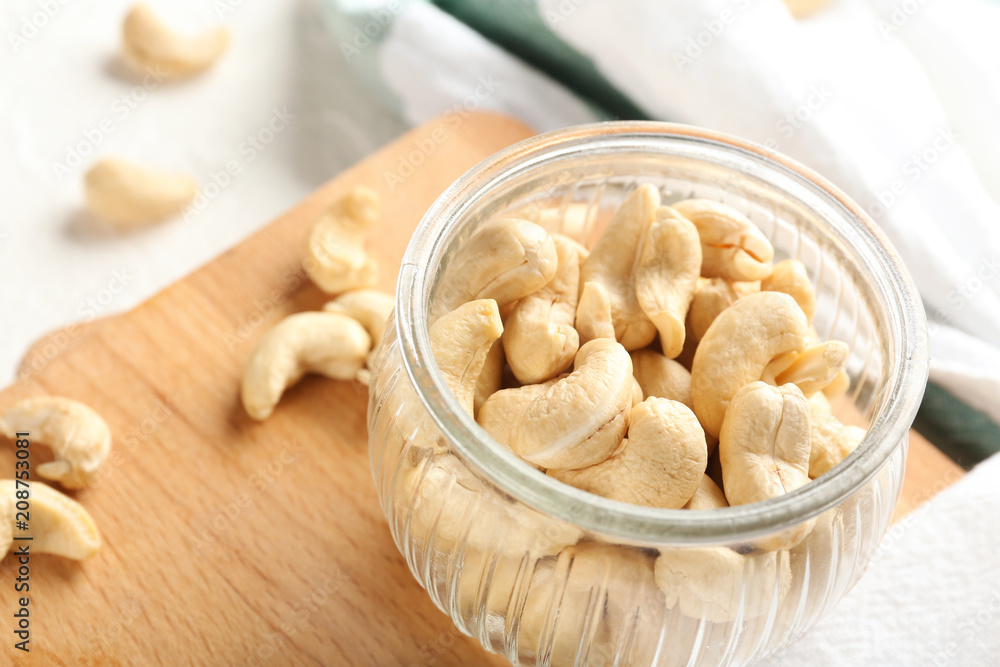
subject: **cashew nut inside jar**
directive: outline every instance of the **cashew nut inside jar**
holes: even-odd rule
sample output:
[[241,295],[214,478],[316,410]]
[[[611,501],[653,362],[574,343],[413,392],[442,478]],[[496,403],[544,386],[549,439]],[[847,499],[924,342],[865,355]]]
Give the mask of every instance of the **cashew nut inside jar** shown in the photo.
[[626,122],[575,127],[537,137],[508,148],[467,173],[431,206],[411,240],[399,277],[395,321],[381,340],[370,382],[369,443],[373,476],[393,538],[427,593],[460,629],[515,665],[724,665],[756,663],[802,635],[833,607],[865,570],[889,522],[902,479],[907,437],[927,376],[926,326],[908,276],[891,246],[859,207],[814,172],[744,140],[687,126]]

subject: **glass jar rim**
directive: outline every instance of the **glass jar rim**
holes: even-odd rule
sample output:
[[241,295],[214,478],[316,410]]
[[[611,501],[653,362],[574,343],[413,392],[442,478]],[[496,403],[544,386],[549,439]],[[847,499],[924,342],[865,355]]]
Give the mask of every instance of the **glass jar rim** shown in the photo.
[[[923,395],[928,373],[927,324],[917,292],[896,251],[864,210],[824,178],[799,163],[756,143],[699,127],[652,121],[614,121],[575,126],[535,136],[508,147],[476,165],[445,190],[427,211],[413,235],[404,256],[397,286],[395,320],[403,365],[422,403],[462,459],[501,491],[547,515],[566,520],[586,530],[627,541],[668,545],[736,543],[788,528],[822,512],[846,499],[876,474],[907,435]],[[613,501],[566,485],[541,473],[495,443],[462,408],[446,386],[431,352],[427,322],[429,285],[452,230],[464,220],[464,213],[490,189],[546,160],[592,151],[637,147],[665,139],[689,143],[698,149],[721,151],[752,161],[755,174],[766,173],[781,177],[799,191],[835,211],[844,219],[839,232],[853,238],[852,248],[870,268],[881,268],[871,276],[887,305],[890,328],[884,335],[894,337],[896,355],[886,361],[888,379],[885,399],[874,416],[864,440],[844,464],[795,491],[766,501],[704,512],[652,508]]]

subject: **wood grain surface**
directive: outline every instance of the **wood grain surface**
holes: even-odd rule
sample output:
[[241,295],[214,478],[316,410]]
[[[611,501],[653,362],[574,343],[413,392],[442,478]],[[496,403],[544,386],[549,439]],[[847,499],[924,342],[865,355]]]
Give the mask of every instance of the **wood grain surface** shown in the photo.
[[[286,393],[274,415],[263,424],[250,420],[240,407],[239,388],[243,364],[255,341],[284,315],[321,306],[328,299],[305,279],[299,263],[306,233],[313,219],[328,204],[359,183],[375,189],[383,198],[383,219],[368,245],[382,263],[381,288],[393,290],[398,264],[411,233],[426,208],[457,176],[491,153],[531,134],[529,127],[490,113],[443,118],[413,131],[334,180],[267,227],[129,313],[52,333],[27,353],[20,380],[0,393],[0,409],[26,396],[50,393],[80,399],[102,413],[114,432],[113,454],[94,485],[73,495],[91,512],[103,535],[102,551],[83,564],[43,555],[31,557],[31,654],[12,650],[13,582],[18,568],[10,556],[0,563],[0,606],[4,619],[0,664],[131,665],[164,664],[505,665],[459,633],[417,585],[395,547],[379,509],[368,468],[365,387],[311,376]],[[901,507],[909,510],[960,476],[961,472],[923,439],[914,438]],[[0,446],[0,477],[11,477],[14,469],[13,447]],[[52,458],[44,446],[31,448],[33,467]]]

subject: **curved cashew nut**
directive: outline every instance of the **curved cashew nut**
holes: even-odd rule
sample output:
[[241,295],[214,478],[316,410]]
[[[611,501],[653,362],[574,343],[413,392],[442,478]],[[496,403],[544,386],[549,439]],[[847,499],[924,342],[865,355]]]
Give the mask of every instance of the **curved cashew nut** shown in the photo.
[[[783,355],[769,364],[763,375],[765,381],[773,377],[775,385],[791,383],[797,384],[806,396],[810,396],[818,392],[833,382],[844,368],[849,355],[849,350],[846,344],[840,341],[828,341],[823,343],[808,346],[805,350],[797,354]],[[777,364],[776,369],[772,364]]]
[[638,382],[644,396],[654,396],[680,402],[693,410],[693,404],[691,396],[691,373],[674,359],[670,359],[652,350],[640,350],[631,353],[634,377]]
[[490,222],[477,230],[456,253],[446,266],[432,305],[432,321],[464,303],[479,299],[493,299],[502,308],[542,288],[553,279],[559,266],[555,241],[542,227],[527,221],[508,218]]
[[610,221],[588,257],[581,266],[580,283],[585,286],[589,282],[600,282],[608,293],[616,338],[627,350],[638,349],[647,346],[656,336],[656,327],[640,306],[635,289],[635,274],[647,231],[656,217],[660,202],[660,192],[652,185],[646,184],[640,186],[627,197]]
[[559,377],[540,384],[526,385],[521,387],[501,390],[493,394],[484,402],[477,415],[477,422],[493,439],[506,448],[511,449],[510,440],[513,427],[529,405],[537,398],[543,394],[554,384],[563,378]]
[[684,505],[683,509],[704,510],[721,509],[729,506],[728,501],[723,491],[708,474],[704,474],[694,494],[688,502]]
[[474,415],[474,409],[476,386],[484,367],[492,345],[502,335],[503,327],[496,302],[490,298],[465,303],[439,319],[430,327],[430,340],[436,362],[447,384],[469,415]]
[[731,281],[757,281],[767,277],[772,272],[773,246],[753,222],[733,207],[713,201],[701,199],[688,199],[672,205],[675,210],[696,225],[700,237],[703,251],[702,275],[709,278],[718,277]]
[[847,393],[850,388],[850,377],[845,368],[841,370],[828,385],[822,389],[823,394],[829,399],[835,399]]
[[580,261],[588,253],[582,246],[565,236],[554,235],[558,261],[558,269],[553,279],[538,291],[526,296],[519,301],[507,319],[502,340],[507,362],[516,378],[523,384],[534,384],[551,379],[571,365],[579,348],[579,337],[574,325],[578,292]]
[[645,397],[642,388],[638,381],[633,374],[632,383],[632,405],[634,406],[638,405],[644,401]]
[[685,318],[693,296],[697,289],[702,262],[702,252],[698,232],[694,225],[669,207],[662,206],[657,209],[655,217],[646,232],[634,277],[636,298],[640,306],[658,330],[664,355],[672,359],[679,355],[683,347],[685,336]]
[[504,370],[506,359],[501,338],[494,342],[491,346],[476,384],[474,402],[474,411],[477,418],[481,408],[490,397],[502,388]]
[[378,263],[365,252],[364,247],[366,231],[379,219],[381,207],[378,195],[370,189],[360,186],[354,188],[342,198],[336,201],[314,222],[307,238],[303,267],[310,278],[320,289],[329,294],[337,294],[361,288],[371,287],[378,282]]
[[581,345],[596,339],[603,339],[616,340],[614,326],[612,318],[610,295],[602,283],[593,281],[585,283],[580,294],[577,307],[575,324]]
[[86,174],[84,183],[87,205],[94,214],[119,226],[125,227],[160,221],[177,215],[193,200],[197,192],[197,184],[186,174],[152,169],[116,158],[106,158],[98,161]]
[[816,293],[803,263],[796,259],[788,259],[774,264],[771,275],[761,281],[760,287],[761,291],[775,291],[785,293],[793,297],[806,316],[807,322],[812,323],[815,314],[816,304]]
[[730,282],[719,278],[705,279],[705,283],[698,288],[693,297],[688,313],[688,323],[690,327],[690,332],[696,341],[700,341],[716,317],[740,298],[748,294],[760,291],[758,282]]
[[662,550],[656,562],[654,572],[656,583],[665,594],[668,608],[678,607],[683,615],[696,619],[704,618],[715,623],[732,621],[739,615],[742,601],[742,617],[747,618],[758,617],[768,612],[776,592],[779,598],[784,598],[791,586],[791,572],[788,552],[758,552],[742,555],[726,547]]
[[0,419],[0,433],[14,440],[17,432],[31,432],[36,440],[49,446],[55,455],[55,460],[38,465],[36,469],[40,476],[58,482],[67,488],[74,489],[85,486],[92,478],[100,466],[109,456],[111,445],[111,432],[106,422],[96,411],[80,402],[57,396],[40,396],[19,401],[8,409]]
[[132,8],[123,22],[123,55],[126,61],[138,71],[143,73],[150,71],[172,77],[189,75],[207,68],[220,56],[228,45],[229,33],[225,28],[216,28],[192,37],[178,35],[165,26],[146,4],[142,3]]
[[694,495],[705,473],[708,455],[704,433],[694,414],[683,404],[666,399],[651,397],[632,408],[627,439],[619,452],[605,461],[584,469],[552,472],[552,476],[565,483],[612,500],[644,506],[675,509],[683,507]]
[[[99,533],[93,520],[87,511],[76,501],[40,482],[31,482],[28,489],[30,496],[29,531],[16,531],[17,536],[32,537],[31,542],[20,542],[29,545],[31,553],[46,553],[77,560],[84,560],[98,551],[101,543]],[[25,490],[23,486],[17,486],[15,480],[0,480],[0,559],[8,552],[13,542],[15,524],[18,512],[16,508],[17,492]]]
[[359,372],[357,379],[367,386],[370,372],[374,370],[373,364],[375,356],[386,329],[390,324],[395,304],[393,295],[382,291],[371,289],[360,289],[344,293],[324,305],[323,311],[343,314],[357,320],[365,329],[371,338],[371,350],[366,359],[366,368]]
[[577,354],[574,372],[552,385],[528,406],[512,429],[510,444],[516,453],[529,462],[547,469],[569,469],[590,466],[605,460],[620,446],[628,426],[632,392],[632,370],[630,356],[620,344],[604,339],[597,339],[582,346]]
[[726,496],[731,505],[741,505],[768,499],[793,491],[809,482],[809,465],[811,441],[809,404],[800,389],[794,383],[776,387],[758,381],[744,387],[733,398],[724,420],[718,446]]
[[815,479],[826,473],[841,462],[857,448],[866,435],[865,429],[854,426],[844,425],[831,415],[823,413],[820,409],[813,408],[811,412],[811,440],[808,473],[810,478]]
[[808,328],[801,310],[790,296],[776,292],[760,292],[743,297],[719,315],[706,333],[697,349],[692,366],[692,396],[695,412],[708,434],[718,437],[729,402],[739,389],[761,378],[767,366],[776,356],[789,352],[800,352],[807,346]]
[[305,312],[288,316],[262,337],[253,350],[245,368],[241,392],[243,405],[249,416],[256,420],[263,420],[270,416],[285,389],[295,384],[308,372],[318,373],[331,378],[343,380],[352,379],[364,365],[367,355],[371,348],[371,338],[360,323],[345,315],[328,312]]

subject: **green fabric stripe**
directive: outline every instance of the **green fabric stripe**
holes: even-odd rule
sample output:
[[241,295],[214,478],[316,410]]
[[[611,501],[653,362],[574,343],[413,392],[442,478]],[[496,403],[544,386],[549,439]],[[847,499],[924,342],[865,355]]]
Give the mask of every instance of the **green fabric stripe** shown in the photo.
[[[603,119],[642,120],[650,117],[603,77],[589,59],[565,43],[549,28],[531,0],[507,0],[499,3],[494,0],[432,0],[435,5],[483,35],[493,42],[569,88],[591,107],[597,116]],[[577,6],[567,1],[567,13]]]
[[965,404],[944,388],[934,383],[929,383],[913,426],[931,442],[964,468],[968,469],[991,455],[1000,451],[1000,427],[986,415]]

